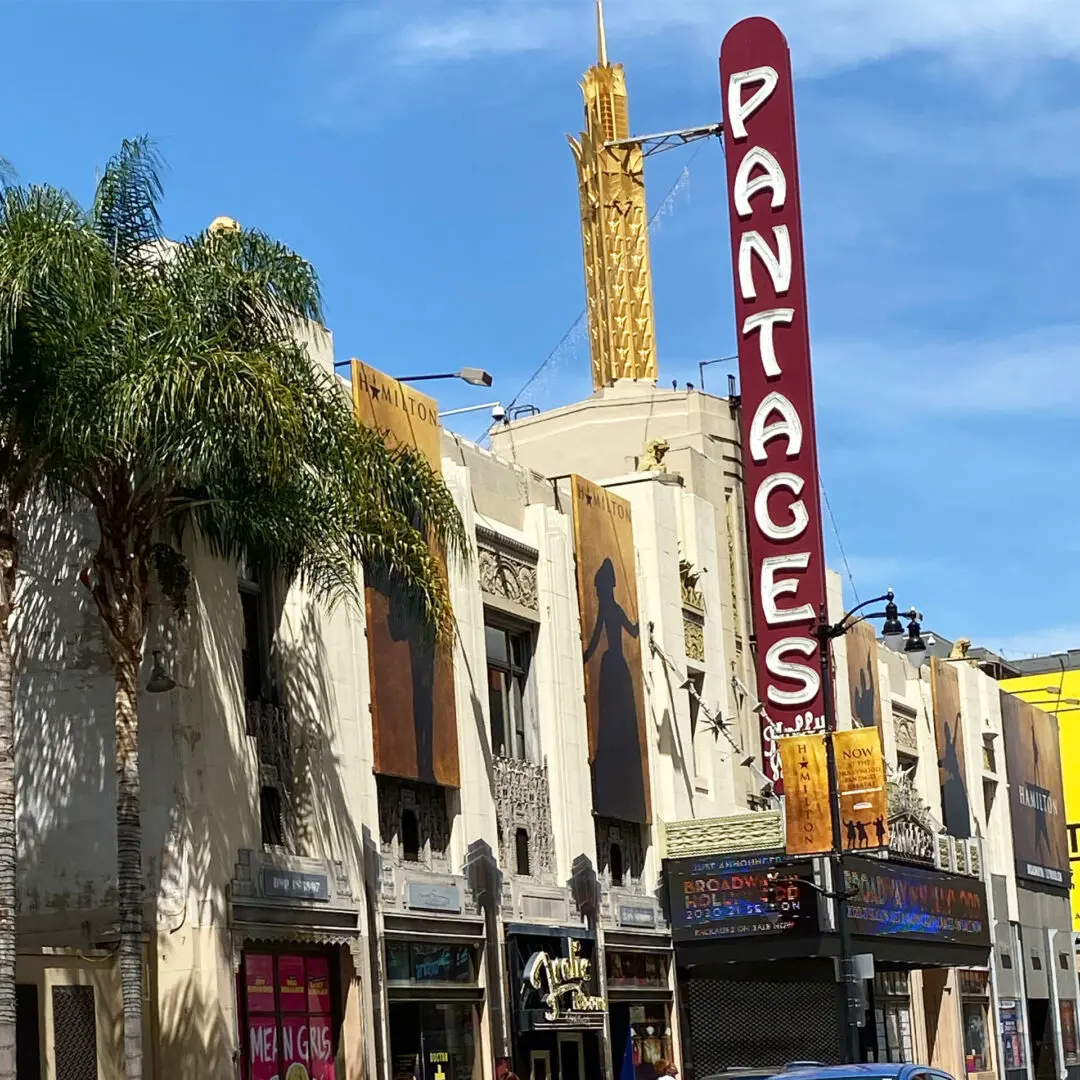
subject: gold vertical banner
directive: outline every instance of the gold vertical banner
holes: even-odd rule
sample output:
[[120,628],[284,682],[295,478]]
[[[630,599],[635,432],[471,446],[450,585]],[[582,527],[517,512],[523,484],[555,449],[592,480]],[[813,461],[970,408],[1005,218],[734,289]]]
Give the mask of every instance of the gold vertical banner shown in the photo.
[[887,847],[889,840],[886,777],[880,732],[876,726],[837,732],[832,735],[837,770],[841,832],[843,850],[877,849]]
[[824,734],[790,735],[778,740],[784,788],[786,831],[786,850],[789,855],[804,855],[825,853],[832,849],[832,817],[829,796],[827,753]]
[[[456,788],[460,783],[452,652],[449,643],[436,645],[432,631],[397,610],[383,583],[369,584],[365,590],[375,766],[375,773]],[[376,429],[390,448],[402,447],[422,454],[437,473],[441,473],[441,435],[435,400],[356,360],[352,360],[352,386],[354,413],[359,423]]]
[[852,626],[845,636],[845,643],[852,718],[855,726],[864,728],[873,727],[880,728],[882,724],[882,709],[877,658],[878,650],[876,634],[873,626],[866,621]]
[[642,678],[641,646],[631,505],[628,501],[575,474],[571,479],[590,758],[592,769],[594,811],[598,816],[641,823],[651,823],[650,776]]

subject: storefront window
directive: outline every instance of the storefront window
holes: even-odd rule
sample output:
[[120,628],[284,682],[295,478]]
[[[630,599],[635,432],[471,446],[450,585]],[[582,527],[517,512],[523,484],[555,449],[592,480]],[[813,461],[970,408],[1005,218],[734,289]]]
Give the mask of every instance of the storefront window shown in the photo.
[[966,1064],[966,1072],[971,1073],[988,1071],[991,1067],[990,1060],[986,1003],[966,1001],[962,1005]]
[[667,956],[632,952],[617,952],[608,950],[606,956],[608,985],[613,988],[626,987],[646,987],[662,989],[668,989],[668,960]]
[[636,1080],[654,1080],[657,1076],[656,1063],[662,1060],[670,1063],[673,1058],[669,1007],[663,1004],[630,1006],[631,1034],[631,1047],[633,1055],[634,1072]]
[[482,1075],[482,1069],[476,1059],[477,1047],[477,1008],[470,1003],[391,1002],[389,1009],[391,1053],[393,1068],[393,1080],[472,1080],[473,1074]]
[[1070,999],[1060,1000],[1060,1010],[1062,1041],[1066,1064],[1073,1065],[1080,1062],[1080,1052],[1078,1048],[1076,1002]]
[[874,980],[876,1060],[881,1062],[910,1063],[914,1061],[911,1018],[909,977],[907,971],[883,971],[876,974]]
[[999,1020],[1005,1059],[1004,1066],[1007,1070],[1025,1068],[1021,1014],[1016,1000],[1001,1000],[999,1007]]
[[471,984],[477,982],[475,950],[468,945],[427,945],[390,941],[386,946],[387,979],[391,982]]
[[301,955],[245,954],[242,988],[247,1037],[244,1052],[245,1080],[334,1080],[334,1057],[330,989],[330,960],[329,956]]

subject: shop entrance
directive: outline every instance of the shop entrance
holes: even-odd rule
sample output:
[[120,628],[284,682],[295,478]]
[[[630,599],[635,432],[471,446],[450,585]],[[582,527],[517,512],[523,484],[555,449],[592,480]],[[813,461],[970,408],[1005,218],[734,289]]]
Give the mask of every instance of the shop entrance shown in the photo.
[[584,1080],[585,1071],[584,1056],[584,1043],[582,1034],[559,1034],[558,1043],[560,1070],[560,1080]]
[[336,982],[336,956],[328,953],[244,953],[239,983],[245,1037],[241,1055],[244,1080],[335,1080],[334,1060],[338,1032],[331,991]]
[[477,1060],[477,1006],[470,1002],[390,1001],[389,1008],[390,1046],[395,1080],[472,1080],[475,1073],[480,1076]]

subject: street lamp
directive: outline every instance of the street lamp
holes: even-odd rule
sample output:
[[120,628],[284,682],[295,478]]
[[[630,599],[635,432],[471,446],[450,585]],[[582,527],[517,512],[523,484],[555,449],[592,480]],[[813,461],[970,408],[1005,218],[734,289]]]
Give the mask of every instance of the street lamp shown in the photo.
[[738,360],[738,356],[736,355],[700,361],[698,365],[699,369],[699,385],[703,391],[705,388],[705,368],[712,365]]
[[[828,775],[828,787],[832,832],[829,860],[834,891],[829,893],[815,886],[824,895],[835,901],[841,975],[845,1001],[845,1051],[847,1064],[857,1064],[860,1058],[859,1019],[862,1003],[853,962],[853,949],[847,904],[854,894],[846,890],[842,840],[838,773],[832,737],[836,724],[831,667],[830,644],[861,622],[879,618],[884,619],[883,632],[889,648],[897,648],[900,640],[905,640],[904,649],[914,663],[917,655],[925,656],[926,646],[921,635],[921,615],[912,608],[903,615],[909,620],[906,641],[892,588],[885,593],[859,604],[834,624],[827,623],[823,606],[820,622],[812,629],[819,642],[820,666],[824,705],[825,739]],[[869,606],[885,602],[884,611],[859,613]]]
[[436,380],[455,379],[460,379],[473,386],[490,387],[493,382],[493,377],[488,371],[479,368],[465,367],[455,372],[417,375],[413,376],[397,377],[398,382],[407,383]]

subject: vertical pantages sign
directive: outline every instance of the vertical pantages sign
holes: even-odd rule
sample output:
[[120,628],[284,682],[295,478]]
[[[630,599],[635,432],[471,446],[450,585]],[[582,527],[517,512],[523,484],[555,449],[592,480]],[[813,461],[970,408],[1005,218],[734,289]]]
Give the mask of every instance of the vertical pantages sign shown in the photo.
[[651,822],[650,783],[642,675],[641,645],[631,507],[630,502],[575,474],[571,479],[580,613],[594,813],[602,817],[642,823]]
[[818,641],[811,630],[827,600],[813,402],[791,68],[788,44],[778,27],[766,18],[752,17],[735,24],[723,40],[720,63],[742,409],[742,438],[759,698],[763,702],[762,747],[765,773],[778,785],[781,777],[777,738],[790,733],[824,731],[825,721]]
[[[451,787],[460,784],[452,652],[449,644],[436,643],[433,633],[393,602],[387,583],[368,581],[366,595],[375,771],[380,774]],[[423,455],[435,471],[441,474],[441,435],[436,401],[360,362],[352,360],[352,384],[354,411],[359,422],[376,429],[391,448],[403,447]]]

